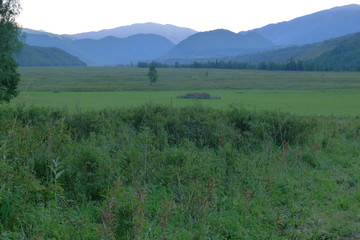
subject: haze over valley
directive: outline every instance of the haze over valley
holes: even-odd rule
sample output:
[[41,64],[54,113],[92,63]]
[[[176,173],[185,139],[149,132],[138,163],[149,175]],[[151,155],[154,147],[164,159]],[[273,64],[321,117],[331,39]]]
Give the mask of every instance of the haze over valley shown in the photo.
[[[212,61],[216,59],[230,59],[239,61],[254,62],[254,57],[249,57],[249,54],[256,54],[256,62],[267,61],[276,61],[283,62],[298,56],[306,56],[309,49],[308,44],[318,43],[318,46],[323,41],[340,37],[360,31],[360,25],[355,23],[360,22],[360,5],[353,4],[325,10],[296,18],[287,22],[272,23],[263,27],[243,32],[235,33],[225,29],[220,29],[203,32],[198,32],[189,28],[185,28],[167,24],[141,23],[93,32],[88,32],[69,35],[60,35],[28,29],[23,29],[25,37],[25,43],[31,46],[58,48],[72,55],[89,66],[122,65],[136,64],[141,61],[157,61],[169,64],[180,63],[190,63],[194,61]],[[30,57],[35,52],[23,51],[23,56],[26,60],[19,61],[20,65],[30,66],[45,65],[36,61],[36,57]],[[273,51],[279,48],[283,52],[293,46],[297,46],[296,54],[288,53],[277,58],[279,52]],[[61,61],[55,61],[53,65],[49,57],[49,65],[59,66]],[[332,50],[336,46],[324,49],[320,52],[325,55],[326,49]],[[357,45],[352,45],[353,51],[357,51]],[[52,59],[57,55],[53,52]],[[259,54],[264,51],[267,54]]]

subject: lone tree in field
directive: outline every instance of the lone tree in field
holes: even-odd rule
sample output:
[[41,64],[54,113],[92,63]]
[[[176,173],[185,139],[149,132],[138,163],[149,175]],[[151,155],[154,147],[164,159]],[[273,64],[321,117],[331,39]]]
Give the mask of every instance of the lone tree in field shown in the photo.
[[149,69],[149,71],[147,75],[149,77],[150,83],[151,85],[157,81],[158,80],[158,76],[157,71],[154,65],[152,64]]
[[18,65],[12,56],[21,49],[22,44],[20,40],[20,30],[18,25],[15,21],[15,17],[20,13],[20,5],[18,0],[0,0],[0,102],[8,102],[14,97],[18,95],[17,87],[20,80],[20,76],[16,70]]

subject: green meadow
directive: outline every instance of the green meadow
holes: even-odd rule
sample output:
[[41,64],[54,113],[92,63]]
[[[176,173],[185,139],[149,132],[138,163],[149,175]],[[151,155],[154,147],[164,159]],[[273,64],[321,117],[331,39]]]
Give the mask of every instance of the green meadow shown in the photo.
[[[196,69],[158,69],[159,81],[151,86],[146,76],[147,70],[131,67],[80,68],[21,68],[21,94],[11,102],[0,106],[0,240],[45,240],[50,239],[103,240],[200,240],[204,239],[223,240],[354,240],[360,237],[360,74],[349,72],[284,72]],[[207,92],[222,99],[194,100],[176,98],[190,92]]]
[[67,68],[20,68],[22,79],[20,87],[21,92],[20,96],[14,100],[12,104],[21,104],[67,108],[96,109],[137,106],[150,103],[174,106],[184,106],[194,104],[194,100],[176,98],[177,96],[192,92],[207,92],[222,98],[218,100],[207,100],[195,101],[206,106],[217,108],[226,108],[232,105],[256,109],[281,110],[306,115],[322,115],[355,116],[360,115],[360,73],[354,72],[288,72],[245,70],[199,69],[187,69],[165,68],[158,69],[159,79],[156,84],[150,85],[146,75],[148,70],[134,67],[72,67]]
[[303,115],[325,115],[348,116],[360,116],[360,89],[337,89],[335,90],[325,90],[321,91],[317,90],[199,90],[217,96],[221,96],[221,99],[198,100],[177,98],[188,91],[117,91],[106,92],[102,91],[96,92],[62,92],[56,93],[44,91],[42,92],[22,92],[18,98],[13,101],[13,104],[19,104],[26,103],[27,105],[46,106],[60,108],[66,108],[73,110],[78,108],[92,110],[99,110],[105,108],[132,107],[147,104],[162,104],[176,107],[180,107],[194,104],[194,103],[216,108],[227,108],[231,106],[241,106],[252,109],[265,110],[279,110],[287,112],[291,112]]
[[114,91],[137,90],[149,91],[170,90],[192,90],[215,89],[231,89],[242,90],[246,89],[281,90],[313,90],[336,89],[345,89],[360,88],[360,73],[356,72],[308,72],[274,71],[242,70],[216,69],[194,69],[172,68],[158,68],[159,81],[151,87],[147,77],[148,69],[144,68],[128,67],[43,67],[41,68],[20,68],[21,80],[20,89],[24,91]]

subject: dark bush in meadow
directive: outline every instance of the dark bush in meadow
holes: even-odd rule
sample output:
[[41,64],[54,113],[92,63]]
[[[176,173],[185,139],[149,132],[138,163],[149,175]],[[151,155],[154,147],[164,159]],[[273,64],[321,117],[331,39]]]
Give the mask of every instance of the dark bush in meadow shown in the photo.
[[221,97],[219,96],[213,96],[208,93],[200,92],[196,92],[192,93],[188,93],[184,95],[179,95],[178,98],[193,99],[221,99]]

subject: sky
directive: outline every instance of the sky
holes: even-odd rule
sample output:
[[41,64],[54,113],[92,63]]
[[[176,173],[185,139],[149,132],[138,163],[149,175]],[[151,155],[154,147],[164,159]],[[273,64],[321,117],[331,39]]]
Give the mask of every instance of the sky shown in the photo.
[[197,31],[207,31],[222,28],[237,32],[244,31],[283,21],[287,21],[298,17],[334,7],[350,4],[360,4],[360,0],[242,0],[119,0],[20,0],[22,11],[17,20],[22,27],[37,30],[42,30],[53,33],[62,34],[70,34],[107,29],[138,23],[153,22],[163,24],[170,24],[178,26],[191,28]]

